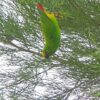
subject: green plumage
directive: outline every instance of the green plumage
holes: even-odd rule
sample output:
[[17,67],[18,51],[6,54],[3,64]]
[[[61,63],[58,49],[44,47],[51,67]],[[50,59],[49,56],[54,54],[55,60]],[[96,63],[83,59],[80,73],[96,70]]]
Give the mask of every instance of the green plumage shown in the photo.
[[39,10],[41,17],[41,23],[43,35],[45,41],[45,45],[43,50],[41,54],[43,55],[41,56],[45,56],[43,57],[47,58],[55,53],[58,48],[60,45],[60,36],[61,38],[60,33],[60,29],[57,21],[54,15],[52,14],[46,13],[48,12],[45,13],[40,10]]

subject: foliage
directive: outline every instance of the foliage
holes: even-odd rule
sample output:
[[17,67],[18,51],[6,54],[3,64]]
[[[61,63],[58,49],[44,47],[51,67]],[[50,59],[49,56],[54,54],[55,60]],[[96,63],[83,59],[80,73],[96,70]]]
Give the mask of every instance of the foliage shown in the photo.
[[[76,99],[83,100],[87,99],[94,100],[94,99],[99,100],[100,92],[95,92],[94,95],[90,93],[91,87],[95,87],[95,89],[100,88],[100,20],[100,4],[99,0],[19,0],[6,2],[6,0],[2,1],[9,5],[9,7],[5,5],[4,6],[0,0],[0,60],[6,57],[7,63],[7,67],[10,66],[13,68],[8,72],[0,72],[0,94],[3,99],[9,94],[9,98],[12,98],[16,100],[33,100],[33,99],[37,100],[38,98],[42,100],[67,100],[72,94],[76,96]],[[40,27],[40,21],[39,14],[36,7],[36,2],[39,2],[49,11],[54,13],[57,17],[59,24],[61,28],[61,46],[59,50],[53,56],[48,59],[44,59],[40,56],[40,52],[43,47],[43,42]],[[45,94],[39,95],[35,89],[41,86],[42,88],[46,87],[47,90]],[[54,71],[54,78],[49,78],[50,71]],[[1,68],[5,65],[0,64]],[[17,70],[11,70],[14,68]],[[82,94],[81,96],[80,91]]]

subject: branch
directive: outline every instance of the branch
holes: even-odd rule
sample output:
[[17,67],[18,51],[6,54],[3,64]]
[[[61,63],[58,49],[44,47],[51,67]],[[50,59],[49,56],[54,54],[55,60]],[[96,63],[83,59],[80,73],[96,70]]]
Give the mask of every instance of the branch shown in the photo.
[[41,56],[39,52],[32,51],[28,49],[23,48],[11,42],[10,41],[10,45],[11,45],[22,51],[29,52],[33,54],[35,54],[39,56]]

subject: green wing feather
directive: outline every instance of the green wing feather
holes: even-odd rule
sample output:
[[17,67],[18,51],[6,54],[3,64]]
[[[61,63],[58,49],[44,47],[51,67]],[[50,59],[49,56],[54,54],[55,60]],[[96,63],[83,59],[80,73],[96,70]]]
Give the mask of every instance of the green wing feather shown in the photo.
[[43,57],[47,58],[55,53],[58,48],[60,45],[60,36],[61,38],[60,33],[60,29],[57,21],[54,15],[52,14],[46,13],[48,12],[44,13],[43,11],[39,10],[39,12],[41,16],[41,23],[43,34],[43,36],[45,40],[45,45],[43,50],[41,54],[43,55],[41,56],[45,56]]

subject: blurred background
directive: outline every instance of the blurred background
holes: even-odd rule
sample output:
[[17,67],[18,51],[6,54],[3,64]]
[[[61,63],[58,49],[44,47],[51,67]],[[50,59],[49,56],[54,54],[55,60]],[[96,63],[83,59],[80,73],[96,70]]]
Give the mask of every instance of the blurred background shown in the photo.
[[[0,0],[0,100],[100,100],[100,1],[98,0]],[[40,56],[40,52],[41,52],[44,46],[40,22],[40,16],[37,9],[36,4],[37,2],[41,3],[47,11],[54,13],[58,21],[59,25],[61,29],[61,45],[55,54],[48,59],[46,59]]]

